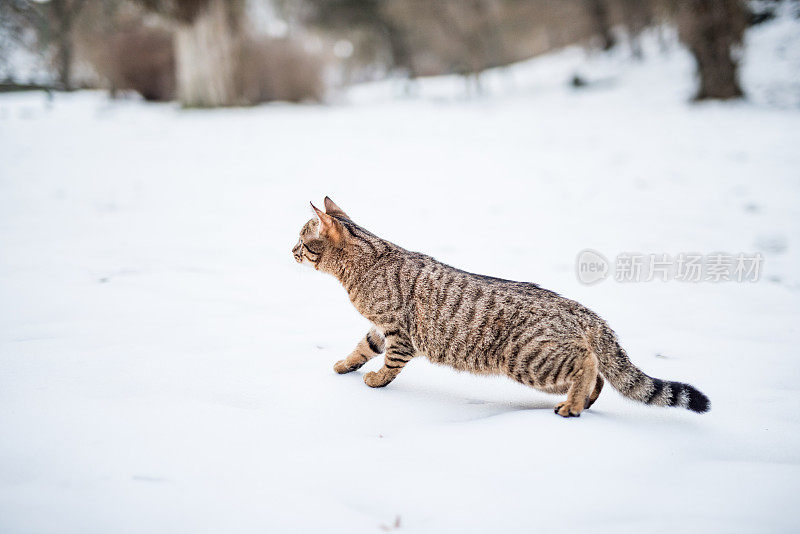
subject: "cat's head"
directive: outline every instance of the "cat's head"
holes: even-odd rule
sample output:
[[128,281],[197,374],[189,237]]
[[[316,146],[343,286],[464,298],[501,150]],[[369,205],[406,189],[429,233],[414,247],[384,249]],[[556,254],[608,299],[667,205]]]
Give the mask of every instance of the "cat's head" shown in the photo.
[[296,261],[319,269],[325,257],[330,255],[344,245],[345,231],[341,219],[349,220],[348,216],[327,195],[324,200],[324,212],[320,210],[311,204],[316,216],[307,222],[301,229],[298,241],[291,251]]

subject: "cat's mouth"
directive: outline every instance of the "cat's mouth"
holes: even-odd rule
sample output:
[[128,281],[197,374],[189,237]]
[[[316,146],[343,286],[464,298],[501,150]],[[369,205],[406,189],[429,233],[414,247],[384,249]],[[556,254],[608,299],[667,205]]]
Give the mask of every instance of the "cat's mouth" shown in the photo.
[[296,245],[292,250],[293,255],[295,260],[299,263],[303,263],[303,257],[302,248],[300,245]]

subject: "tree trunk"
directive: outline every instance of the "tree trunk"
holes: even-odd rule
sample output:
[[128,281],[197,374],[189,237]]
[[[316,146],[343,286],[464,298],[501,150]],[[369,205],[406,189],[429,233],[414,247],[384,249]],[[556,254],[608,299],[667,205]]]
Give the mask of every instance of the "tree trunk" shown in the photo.
[[54,40],[56,46],[55,59],[55,65],[58,75],[58,82],[61,90],[72,91],[72,65],[74,52],[73,39],[73,32],[74,22],[83,4],[82,0],[69,3],[65,0],[52,0],[49,6],[52,12],[52,30],[55,35]]
[[60,88],[65,91],[71,91],[73,87],[71,82],[72,76],[73,46],[71,32],[72,31],[68,31],[59,35],[57,42],[57,68]]
[[236,75],[241,45],[238,35],[239,13],[237,6],[230,6],[237,3],[224,0],[209,0],[190,22],[179,22],[175,37],[175,42],[178,100],[186,107],[216,107],[242,104],[237,86]]
[[600,41],[600,45],[603,50],[610,50],[616,43],[615,39],[612,33],[608,14],[608,7],[604,0],[587,0],[589,14],[594,30]]
[[627,30],[629,45],[634,59],[639,60],[643,59],[643,52],[640,38],[641,34],[652,22],[651,6],[648,2],[641,0],[622,0],[621,7],[623,22]]
[[746,25],[745,11],[738,0],[685,0],[680,3],[678,22],[679,36],[689,49],[696,60],[700,84],[695,100],[712,99],[728,99],[742,97],[743,93],[737,78],[737,62],[732,55],[732,48],[741,43]]
[[382,27],[391,57],[392,68],[404,70],[410,79],[415,79],[417,75],[411,51],[407,44],[405,36],[402,31],[393,24],[388,18],[384,17]]

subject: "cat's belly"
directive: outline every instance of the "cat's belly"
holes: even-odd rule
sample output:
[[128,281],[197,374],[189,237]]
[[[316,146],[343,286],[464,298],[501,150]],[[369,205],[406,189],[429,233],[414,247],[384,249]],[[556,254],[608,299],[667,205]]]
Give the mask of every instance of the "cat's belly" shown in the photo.
[[507,374],[510,372],[504,366],[504,362],[500,359],[485,353],[478,350],[447,350],[447,348],[440,348],[436,349],[421,351],[422,354],[435,364],[448,366],[457,370],[478,374]]

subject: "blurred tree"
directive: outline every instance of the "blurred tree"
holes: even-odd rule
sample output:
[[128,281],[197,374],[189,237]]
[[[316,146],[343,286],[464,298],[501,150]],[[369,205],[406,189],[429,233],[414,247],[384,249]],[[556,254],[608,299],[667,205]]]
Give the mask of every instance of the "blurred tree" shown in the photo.
[[[468,87],[480,90],[480,75],[485,69],[502,66],[568,45],[596,40],[603,49],[610,48],[615,42],[611,28],[620,22],[619,9],[614,9],[621,0],[454,0],[275,0],[284,17],[294,18],[301,24],[308,24],[345,37],[357,47],[352,62],[379,62],[382,56],[370,52],[382,48],[388,50],[386,66],[389,71],[402,72],[412,77],[451,73],[462,74],[468,81]],[[649,22],[640,9],[630,19],[630,26],[638,32]],[[657,0],[628,0],[628,7],[637,8],[639,3]],[[373,39],[364,39],[364,33],[373,35]]]
[[13,77],[9,67],[10,62],[9,57],[14,49],[22,40],[23,27],[20,23],[16,14],[11,8],[11,2],[0,2],[0,72],[9,78]]
[[742,97],[743,93],[737,78],[737,60],[734,56],[734,47],[742,44],[747,18],[747,11],[739,0],[679,0],[678,5],[678,28],[679,38],[689,49],[696,60],[700,86],[695,96],[695,100],[710,99],[728,99]]
[[85,4],[85,0],[50,0],[48,4],[53,38],[56,45],[56,62],[60,86],[65,90],[72,90],[72,69],[74,54],[74,36],[73,31],[78,15]]
[[448,32],[458,51],[452,59],[454,71],[466,77],[468,84],[472,77],[475,92],[482,93],[481,74],[485,69],[504,64],[508,62],[501,23],[503,3],[492,0],[472,0],[457,2],[450,0],[445,2],[433,2],[434,14],[442,32]]
[[415,64],[423,74],[457,73],[466,77],[468,90],[481,91],[480,79],[484,70],[504,66],[562,46],[589,40],[594,35],[585,0],[562,0],[555,2],[544,0],[438,0],[434,2],[427,0],[387,0],[386,11],[406,33]]
[[594,27],[594,31],[600,42],[600,47],[604,50],[610,50],[616,43],[611,27],[611,23],[608,10],[608,6],[605,0],[586,0],[588,13]]
[[394,2],[394,15],[405,25],[420,56],[424,53],[437,57],[445,66],[448,71],[464,76],[468,91],[482,92],[481,76],[484,70],[510,63],[517,59],[510,45],[513,38],[510,23],[514,0],[441,0],[433,3],[423,0],[404,0]]
[[644,0],[619,0],[622,16],[623,23],[627,31],[629,44],[633,57],[638,60],[643,59],[643,53],[640,40],[640,36],[644,29],[653,24],[653,16],[651,2]]
[[7,15],[12,15],[20,18],[30,27],[36,28],[40,47],[44,48],[52,46],[54,50],[54,61],[57,73],[59,88],[63,90],[73,90],[72,71],[75,45],[74,32],[75,24],[81,11],[86,4],[86,0],[49,0],[43,1],[21,0],[3,0],[8,2],[4,7],[3,12]]
[[[406,75],[413,78],[417,75],[411,50],[408,43],[408,34],[394,19],[386,9],[387,0],[299,0],[307,9],[302,10],[302,22],[327,30],[339,33],[360,31],[370,33],[376,41],[381,42],[388,52],[390,70],[402,71]],[[289,9],[296,8],[297,0],[277,0],[278,7],[285,12]]]
[[146,101],[167,101],[175,99],[175,61],[173,32],[157,26],[149,27],[137,21],[126,24],[110,34],[103,35],[93,41],[101,46],[94,47],[89,58],[97,73],[105,79],[112,97],[116,96],[118,90],[132,89],[139,93]]
[[244,103],[237,81],[237,63],[241,55],[243,21],[245,0],[139,0],[142,5],[168,18],[175,26],[175,42],[177,90],[177,99],[186,107],[212,107],[238,105]]

